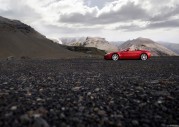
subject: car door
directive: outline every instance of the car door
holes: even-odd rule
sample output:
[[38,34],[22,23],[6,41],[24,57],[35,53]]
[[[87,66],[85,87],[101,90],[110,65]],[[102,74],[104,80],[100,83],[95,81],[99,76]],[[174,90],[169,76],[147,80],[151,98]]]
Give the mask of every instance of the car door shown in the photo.
[[121,54],[121,59],[134,59],[135,57],[135,51],[122,51]]
[[135,50],[133,53],[133,58],[131,59],[139,59],[140,57],[141,51],[139,50]]

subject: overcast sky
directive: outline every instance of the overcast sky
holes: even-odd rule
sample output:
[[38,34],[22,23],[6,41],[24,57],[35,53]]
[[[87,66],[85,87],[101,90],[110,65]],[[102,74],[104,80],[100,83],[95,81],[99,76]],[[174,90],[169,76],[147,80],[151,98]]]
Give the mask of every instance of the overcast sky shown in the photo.
[[97,36],[104,37],[110,41],[123,41],[139,37],[143,37],[150,38],[156,41],[161,41],[179,43],[179,0],[0,0],[0,15],[8,18],[21,20],[23,22],[30,25],[40,32],[48,37],[56,38],[63,37],[70,37],[93,36]]

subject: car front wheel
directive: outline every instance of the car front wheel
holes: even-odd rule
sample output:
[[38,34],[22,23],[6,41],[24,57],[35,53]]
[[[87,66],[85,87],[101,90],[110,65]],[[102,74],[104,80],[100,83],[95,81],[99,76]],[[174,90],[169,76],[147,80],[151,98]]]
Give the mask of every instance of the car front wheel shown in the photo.
[[117,61],[119,59],[119,55],[117,54],[113,54],[112,56],[112,60]]
[[141,60],[147,60],[148,58],[147,54],[142,54],[141,56]]

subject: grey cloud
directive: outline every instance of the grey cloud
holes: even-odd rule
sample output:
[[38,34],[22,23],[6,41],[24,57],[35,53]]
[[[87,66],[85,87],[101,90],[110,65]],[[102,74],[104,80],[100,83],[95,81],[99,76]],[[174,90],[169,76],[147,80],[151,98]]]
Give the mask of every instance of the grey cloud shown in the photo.
[[166,6],[161,9],[158,15],[153,16],[150,20],[151,21],[163,21],[168,19],[172,17],[173,16],[179,15],[179,5],[175,5],[174,7],[166,7]]
[[170,27],[175,28],[179,28],[179,19],[175,19],[177,20],[172,20],[157,22],[151,22],[146,28],[150,29],[163,28],[172,28]]
[[61,15],[59,20],[60,22],[71,23],[77,23],[90,24],[88,23],[92,24],[89,22],[93,22],[95,18],[95,12],[93,13],[88,13],[90,12],[87,13],[84,15],[80,13],[72,13],[67,15],[65,14]]
[[35,20],[33,19],[38,19],[42,16],[40,14],[36,12],[31,8],[28,6],[17,6],[19,7],[8,9],[10,10],[1,10],[0,8],[0,15],[8,18],[16,19],[21,20],[31,19]]
[[149,29],[159,28],[174,27],[178,27],[178,21],[176,20],[169,20],[174,16],[179,16],[179,5],[176,4],[174,7],[163,6],[163,7],[160,11],[159,9],[159,14],[152,17],[152,9],[151,12],[147,12],[140,4],[138,5],[137,5],[132,2],[128,2],[127,4],[123,6],[117,11],[111,11],[107,13],[103,13],[97,17],[97,11],[95,11],[92,13],[87,13],[83,15],[84,14],[77,13],[65,14],[60,16],[59,22],[62,22],[74,24],[79,23],[77,24],[92,25],[101,24],[106,25],[106,24],[130,22],[134,20],[143,21],[148,21],[149,23],[149,25],[145,27],[143,27],[136,25],[133,24],[129,25],[123,25],[116,28],[116,30],[121,30],[128,31],[135,31]]
[[45,31],[45,34],[49,35],[49,34],[53,33],[57,33],[62,34],[60,33],[67,34],[73,34],[82,33],[87,33],[87,32],[91,33],[89,32],[93,33],[97,31],[99,32],[101,29],[95,28],[75,28],[64,26],[58,26],[52,25],[48,24],[50,25],[43,25],[43,31]]
[[64,34],[73,32],[75,31],[71,28],[65,27],[66,26],[62,27],[61,27],[54,25],[49,25],[51,24],[47,25],[38,26],[36,27],[40,27],[44,28],[40,30],[42,30],[43,33],[44,31],[44,34],[48,35],[52,33],[60,33],[58,34],[63,33],[64,33]]
[[[60,23],[79,24],[85,27],[83,28],[72,28],[64,26],[65,27],[61,27],[50,25],[46,25],[42,24],[41,28],[43,33],[46,32],[46,35],[53,33],[61,33],[68,34],[88,32],[94,33],[101,32],[99,31],[103,29],[101,28],[85,28],[87,26],[103,25],[104,26],[109,24],[118,23],[131,23],[130,25],[121,25],[115,28],[114,30],[128,31],[136,31],[149,29],[164,28],[179,28],[179,20],[171,20],[173,16],[177,17],[179,17],[179,5],[174,5],[173,7],[169,7],[169,6],[165,4],[169,0],[164,0],[163,8],[158,11],[158,15],[156,15],[152,17],[153,13],[152,9],[150,12],[145,9],[141,4],[137,4],[137,5],[133,2],[129,2],[124,5],[118,10],[114,11],[111,7],[111,12],[104,12],[98,16],[99,10],[93,8],[92,12],[89,11],[82,15],[80,11],[75,13],[74,12],[66,14],[62,13],[59,14],[59,18],[58,22]],[[13,2],[8,4],[10,5],[9,10],[1,10],[0,8],[0,15],[5,17],[10,18],[21,20],[23,21],[27,19],[27,23],[31,24],[32,22],[43,18],[43,14],[40,13],[42,12],[35,12],[39,10],[38,9],[36,10],[25,4],[21,4],[17,2],[13,1]],[[97,8],[103,8],[106,3],[107,2],[111,2],[115,0],[83,0],[85,1],[89,1],[91,2],[89,7],[94,7],[95,5],[99,7]],[[148,21],[149,23],[146,27],[142,27],[137,24],[132,24],[133,20],[142,21]],[[52,1],[42,3],[43,7],[47,7],[51,5],[51,4],[55,4],[62,0],[50,0]],[[150,0],[151,3],[157,2],[155,3],[157,4],[161,2],[161,0]],[[116,6],[115,4],[112,6]]]
[[147,13],[141,6],[137,5],[136,5],[132,2],[128,2],[127,4],[123,6],[120,10],[116,11],[113,11],[109,13],[103,14],[99,17],[100,21],[104,23],[111,23],[128,21],[137,20],[147,19],[148,15]]
[[104,7],[106,3],[116,1],[114,0],[84,0],[85,5],[89,6],[90,7],[95,7],[96,6],[100,9]]
[[154,22],[150,22],[147,26],[143,27],[140,26],[135,24],[125,25],[121,25],[115,28],[115,30],[128,31],[139,31],[149,29],[153,29],[168,28],[179,28],[179,19],[175,19],[175,20],[162,21]]
[[137,31],[145,29],[145,28],[142,27],[134,24],[129,24],[131,25],[121,25],[115,28],[115,30],[129,31]]
[[141,6],[137,5],[136,6],[133,2],[129,2],[117,11],[111,11],[107,13],[104,13],[97,17],[96,18],[97,12],[97,11],[92,12],[94,13],[86,13],[85,15],[79,14],[81,13],[77,13],[65,14],[60,16],[59,22],[74,23],[91,24],[91,25],[96,24],[107,24],[127,21],[138,20],[146,19],[148,18],[148,14],[147,13]]

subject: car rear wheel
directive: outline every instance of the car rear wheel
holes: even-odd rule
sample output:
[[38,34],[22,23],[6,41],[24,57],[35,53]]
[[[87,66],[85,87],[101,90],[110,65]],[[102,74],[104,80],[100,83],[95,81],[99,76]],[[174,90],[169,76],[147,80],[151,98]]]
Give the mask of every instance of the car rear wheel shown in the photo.
[[147,54],[142,54],[141,56],[141,60],[147,60],[148,58]]
[[113,54],[112,56],[112,60],[117,61],[119,59],[119,55],[117,54]]

